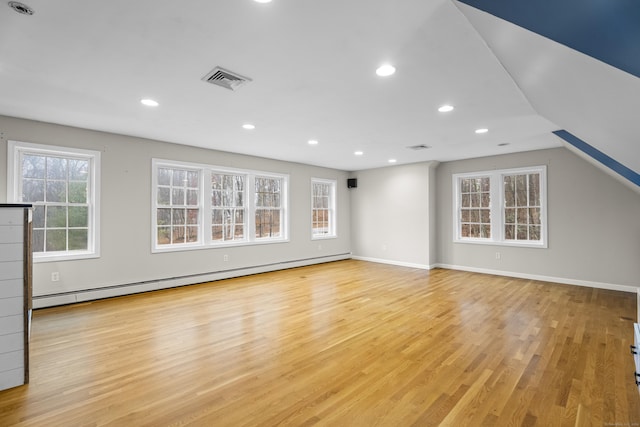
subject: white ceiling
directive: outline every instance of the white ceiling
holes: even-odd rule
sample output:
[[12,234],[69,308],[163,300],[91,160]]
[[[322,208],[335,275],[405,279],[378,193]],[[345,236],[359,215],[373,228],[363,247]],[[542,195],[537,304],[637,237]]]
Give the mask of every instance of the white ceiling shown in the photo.
[[[4,3],[0,4],[0,114],[209,148],[353,171],[387,165],[391,157],[399,164],[433,160],[444,161],[561,146],[560,140],[549,132],[561,128],[537,113],[476,29],[452,0],[404,0],[400,3],[378,0],[275,0],[267,5],[248,0],[202,0],[168,1],[24,0],[36,13],[31,16],[19,15]],[[252,82],[234,92],[200,80],[217,65],[251,78]],[[385,61],[394,64],[398,72],[389,78],[378,77],[374,70]],[[154,98],[161,106],[152,109],[139,104],[141,98]],[[442,104],[454,104],[455,111],[443,114],[436,110]],[[406,147],[422,143],[433,148],[417,152]],[[249,122],[257,127],[251,131],[243,130],[242,124]],[[490,132],[478,136],[473,130],[484,127]],[[318,139],[318,146],[308,146],[308,139]],[[363,156],[353,156],[356,149],[364,152]]]

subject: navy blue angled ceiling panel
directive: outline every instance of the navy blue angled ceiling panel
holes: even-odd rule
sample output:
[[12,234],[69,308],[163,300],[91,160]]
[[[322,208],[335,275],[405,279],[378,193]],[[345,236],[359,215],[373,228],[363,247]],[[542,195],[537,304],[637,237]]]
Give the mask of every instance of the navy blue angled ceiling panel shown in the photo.
[[639,186],[640,186],[640,174],[639,174],[592,146],[565,130],[560,130],[552,132],[556,135],[591,157],[630,181]]
[[458,0],[464,3],[543,36],[640,78],[640,0]]

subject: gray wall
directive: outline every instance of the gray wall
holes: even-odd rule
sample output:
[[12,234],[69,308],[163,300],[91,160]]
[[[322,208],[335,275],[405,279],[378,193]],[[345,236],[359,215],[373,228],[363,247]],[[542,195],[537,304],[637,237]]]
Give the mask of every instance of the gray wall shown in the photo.
[[[12,140],[98,150],[102,151],[101,234],[101,257],[97,259],[40,263],[34,266],[34,295],[47,295],[224,271],[238,271],[273,264],[328,258],[351,253],[358,258],[426,268],[438,265],[517,276],[528,276],[570,283],[640,287],[640,198],[637,193],[597,167],[564,148],[442,163],[420,163],[361,171],[353,173],[272,160],[0,116],[0,202],[6,202],[7,140]],[[290,242],[283,243],[151,254],[151,158],[159,158],[290,174]],[[545,249],[454,243],[452,237],[452,174],[547,164],[549,247]],[[310,181],[311,177],[337,180],[338,238],[315,241],[310,238]],[[358,178],[358,188],[347,190],[347,176]],[[50,276],[53,271],[60,272],[60,282],[51,282]],[[500,261],[494,256],[500,251]]]
[[359,171],[350,175],[358,179],[358,187],[350,190],[351,197],[352,245],[354,257],[358,258],[426,268],[432,264],[435,257],[432,253],[430,243],[435,243],[435,236],[432,229],[435,219],[434,195],[435,191],[434,173],[435,163],[423,163],[414,164]]
[[[34,296],[46,295],[222,271],[349,253],[351,249],[350,238],[350,200],[346,185],[347,172],[178,145],[113,134],[0,116],[0,201],[5,203],[7,195],[7,141],[11,140],[96,150],[101,151],[101,257],[96,259],[38,263],[34,265]],[[207,249],[155,254],[151,253],[151,158],[157,158],[290,174],[289,206],[290,210],[289,242],[282,243]],[[337,203],[339,207],[337,222],[337,238],[312,242],[310,227],[311,215],[310,182],[312,178],[337,179]],[[60,272],[60,282],[52,282],[50,274],[55,271]],[[227,262],[222,261],[225,254],[230,258]]]
[[[577,281],[636,287],[640,287],[640,198],[638,194],[598,168],[582,159],[568,149],[554,149],[443,163],[439,167],[437,173],[437,213],[438,233],[437,256],[440,264],[481,270],[538,276],[542,276],[567,282]],[[452,174],[466,172],[531,166],[547,165],[548,211],[548,249],[454,243],[452,235]],[[500,252],[502,259],[496,260],[496,252]]]

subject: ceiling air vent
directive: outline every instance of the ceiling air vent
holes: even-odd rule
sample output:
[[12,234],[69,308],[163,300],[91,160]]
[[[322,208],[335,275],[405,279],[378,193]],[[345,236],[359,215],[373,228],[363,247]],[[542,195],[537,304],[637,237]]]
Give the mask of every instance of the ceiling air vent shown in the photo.
[[28,6],[24,4],[17,1],[11,1],[7,3],[13,10],[21,14],[28,15],[33,15],[35,11]]
[[251,79],[225,69],[220,67],[216,67],[204,77],[202,80],[234,91],[238,89],[242,86],[251,81]]
[[432,147],[424,144],[419,144],[421,145],[417,145],[406,147],[413,150],[424,150],[429,149]]

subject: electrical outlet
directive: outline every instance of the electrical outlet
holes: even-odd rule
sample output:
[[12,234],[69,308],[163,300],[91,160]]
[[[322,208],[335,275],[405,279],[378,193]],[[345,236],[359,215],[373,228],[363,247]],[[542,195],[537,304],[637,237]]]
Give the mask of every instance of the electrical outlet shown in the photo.
[[228,262],[229,261],[229,257],[228,254],[224,254],[223,256],[223,260],[224,262]]
[[496,252],[495,254],[495,258],[496,260],[500,260],[501,258],[501,254],[500,252]]
[[57,282],[61,279],[60,278],[59,272],[52,272],[51,275],[51,281],[53,282]]

